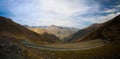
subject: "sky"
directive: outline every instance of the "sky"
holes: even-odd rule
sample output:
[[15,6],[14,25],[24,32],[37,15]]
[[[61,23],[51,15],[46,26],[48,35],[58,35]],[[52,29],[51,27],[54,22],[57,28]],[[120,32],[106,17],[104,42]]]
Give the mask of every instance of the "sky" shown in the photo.
[[45,26],[54,25],[66,27],[70,27],[81,28],[79,29],[84,28],[92,24],[97,23],[102,23],[107,21],[111,19],[120,14],[120,0],[0,0],[0,16],[2,16],[10,18],[14,21],[18,23],[23,25],[36,26]]

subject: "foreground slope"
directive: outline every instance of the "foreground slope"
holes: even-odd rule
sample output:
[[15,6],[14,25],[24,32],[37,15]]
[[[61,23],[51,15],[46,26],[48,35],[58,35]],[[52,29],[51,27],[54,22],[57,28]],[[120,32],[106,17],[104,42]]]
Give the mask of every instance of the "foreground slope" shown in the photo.
[[42,57],[40,55],[36,54],[36,52],[34,50],[30,49],[28,49],[22,45],[22,42],[17,41],[20,40],[13,37],[10,37],[2,35],[0,35],[0,59],[42,59]]

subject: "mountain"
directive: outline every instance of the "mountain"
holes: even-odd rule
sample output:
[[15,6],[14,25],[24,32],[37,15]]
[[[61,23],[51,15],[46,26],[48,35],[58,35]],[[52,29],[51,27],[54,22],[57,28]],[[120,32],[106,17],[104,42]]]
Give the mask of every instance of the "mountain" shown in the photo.
[[96,24],[93,24],[89,26],[86,28],[80,30],[71,35],[66,38],[66,42],[72,42],[77,41],[77,40],[82,38],[89,34],[90,33],[94,31],[98,28],[100,28],[98,27],[102,24],[94,23]]
[[52,34],[46,30],[47,29],[41,28],[32,28],[34,27],[30,28],[32,27],[26,27],[29,29],[39,34],[47,33]]
[[24,46],[24,43],[38,44],[43,45],[41,44],[51,43],[55,43],[60,41],[57,37],[51,34],[45,33],[41,34],[37,34],[37,33],[30,30],[23,26],[12,21],[11,19],[0,16],[0,59],[41,59],[42,57],[33,50],[35,49],[29,48]]
[[28,27],[29,29],[35,32],[40,34],[45,32],[51,34],[52,34],[58,37],[59,38],[61,38],[59,39],[64,41],[66,39],[63,39],[70,35],[76,32],[77,31],[79,30],[75,28],[65,27],[64,27],[53,25],[50,26],[42,26],[34,27],[36,26],[32,27]]
[[48,44],[50,42],[60,42],[60,39],[54,35],[50,33],[46,30],[41,28],[27,28],[41,35],[41,37],[45,39],[46,43],[47,43],[48,40]]
[[46,42],[55,42],[60,40],[56,37],[55,36],[51,36],[50,38],[46,36],[49,36],[49,34],[46,34],[46,33],[42,35],[41,33],[41,35],[36,33],[37,32],[34,32],[21,25],[16,23],[11,20],[11,19],[0,16],[0,34],[6,36],[10,37],[14,37],[15,38],[20,40],[18,41],[29,41],[35,43],[41,43],[39,44]]
[[51,33],[55,35],[61,39],[62,40],[64,40],[64,38],[76,32],[77,31],[79,30],[75,28],[65,27],[63,27],[52,25],[46,28],[50,33]]
[[120,35],[119,37],[120,33],[120,15],[118,15],[118,16],[109,21],[102,24],[102,26],[101,24],[99,28],[88,35],[82,39],[79,39],[79,41],[93,40],[97,39],[106,40],[104,41],[109,41],[120,40]]

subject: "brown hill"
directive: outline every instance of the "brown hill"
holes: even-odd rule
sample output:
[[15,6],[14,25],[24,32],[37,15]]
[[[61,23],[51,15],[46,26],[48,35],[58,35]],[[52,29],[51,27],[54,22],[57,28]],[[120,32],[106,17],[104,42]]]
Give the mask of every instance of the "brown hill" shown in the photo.
[[77,40],[82,38],[94,31],[98,28],[100,28],[98,27],[102,24],[94,23],[96,24],[93,24],[86,28],[80,30],[66,38],[66,42],[72,42],[77,41]]
[[109,41],[120,40],[120,35],[119,37],[120,33],[120,15],[118,15],[118,16],[109,21],[102,24],[98,29],[91,33],[87,36],[81,40],[80,38],[79,41],[92,40],[99,39]]
[[[30,41],[30,42],[34,42],[34,43],[43,43],[43,42],[56,42],[56,41],[59,41],[57,37],[53,37],[53,36],[49,38],[48,36],[49,36],[49,34],[46,34],[46,35],[40,35],[24,27],[24,26],[22,26],[20,24],[18,24],[12,21],[11,19],[8,18],[5,18],[5,17],[0,17],[0,33],[1,35],[8,36],[8,37],[13,37],[20,40],[20,41]],[[47,37],[47,38],[46,38]],[[53,38],[52,37],[53,37]]]

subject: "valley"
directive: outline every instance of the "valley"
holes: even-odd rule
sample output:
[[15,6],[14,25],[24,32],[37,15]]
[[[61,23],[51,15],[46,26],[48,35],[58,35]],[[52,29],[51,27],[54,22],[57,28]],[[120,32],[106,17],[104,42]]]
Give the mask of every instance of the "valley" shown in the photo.
[[[119,59],[120,57],[120,52],[119,54],[120,46],[120,36],[119,38],[120,32],[120,15],[117,16],[109,21],[104,23],[100,25],[99,24],[96,26],[91,26],[84,29],[80,30],[76,32],[72,35],[68,36],[68,38],[66,36],[66,39],[70,39],[70,40],[63,41],[59,38],[53,34],[48,32],[45,31],[47,30],[42,29],[38,29],[34,31],[26,27],[16,23],[10,19],[9,18],[1,17],[0,18],[1,22],[0,20],[0,59],[117,59],[115,58]],[[93,30],[92,28],[97,28]],[[40,33],[35,33],[38,31]],[[94,31],[91,31],[92,30]],[[84,33],[86,34],[83,34]]]
[[120,0],[0,0],[0,59],[120,59]]

